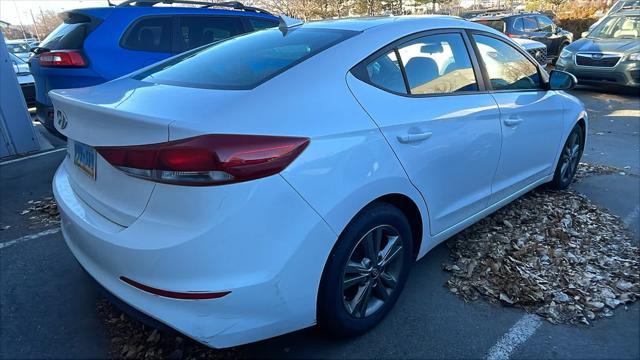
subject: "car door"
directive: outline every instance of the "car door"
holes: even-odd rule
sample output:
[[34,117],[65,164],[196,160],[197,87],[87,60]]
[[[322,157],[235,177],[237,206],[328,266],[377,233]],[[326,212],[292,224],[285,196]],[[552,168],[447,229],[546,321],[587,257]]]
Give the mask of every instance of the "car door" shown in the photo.
[[476,59],[469,55],[470,44],[465,32],[452,30],[443,32],[429,33],[406,38],[377,52],[355,68],[347,77],[348,85],[359,102],[377,124],[405,169],[410,180],[422,194],[428,206],[431,234],[437,235],[486,208],[491,195],[491,185],[499,159],[501,138],[498,108],[492,96],[484,91],[484,86],[480,79]]
[[490,89],[500,111],[502,134],[502,148],[500,160],[493,184],[492,204],[512,195],[551,174],[561,138],[563,127],[563,113],[562,98],[554,91],[545,90],[545,76],[533,60],[526,56],[524,51],[493,34],[475,33],[472,36],[487,80],[486,86]]

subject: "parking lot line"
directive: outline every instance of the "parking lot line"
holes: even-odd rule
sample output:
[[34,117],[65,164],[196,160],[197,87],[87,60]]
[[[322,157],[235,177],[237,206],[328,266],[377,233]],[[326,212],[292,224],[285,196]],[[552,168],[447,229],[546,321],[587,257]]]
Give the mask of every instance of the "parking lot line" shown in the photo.
[[19,158],[6,161],[2,162],[0,162],[0,166],[9,164],[29,159],[35,158],[49,154],[54,153],[56,153],[62,151],[66,151],[66,147],[62,147],[64,148],[53,149],[53,150],[37,153],[32,155]]
[[510,358],[510,356],[516,348],[528,340],[536,331],[542,323],[542,320],[539,316],[531,314],[527,314],[520,319],[517,323],[513,325],[505,335],[494,345],[490,349],[486,358],[488,360],[505,360]]
[[39,238],[45,236],[53,234],[60,232],[60,228],[54,228],[46,230],[45,230],[41,232],[34,234],[27,235],[19,238],[2,243],[0,243],[0,250],[11,246],[20,243],[31,240],[34,240]]
[[626,216],[623,220],[624,224],[628,226],[628,227],[632,227],[634,223],[634,221],[639,215],[640,217],[640,206],[636,206],[634,210]]

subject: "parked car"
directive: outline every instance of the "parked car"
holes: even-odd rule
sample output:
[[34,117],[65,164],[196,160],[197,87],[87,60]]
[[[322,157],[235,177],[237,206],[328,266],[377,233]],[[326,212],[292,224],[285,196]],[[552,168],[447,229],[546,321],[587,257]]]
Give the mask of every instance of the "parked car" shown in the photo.
[[606,17],[596,28],[592,30],[586,38],[580,39],[564,49],[555,67],[573,73],[582,83],[601,85],[605,84],[626,86],[636,88],[640,88],[640,10],[623,10]]
[[246,32],[277,26],[278,19],[265,11],[236,2],[213,4],[209,2],[188,2],[202,7],[182,7],[152,6],[158,4],[179,4],[185,1],[162,0],[158,1],[147,0],[143,1],[127,1],[117,6],[73,10],[62,14],[64,22],[47,37],[35,50],[35,56],[30,60],[31,70],[36,82],[37,118],[48,129],[56,134],[53,124],[53,109],[48,94],[49,90],[90,86],[105,82],[185,51]]
[[603,21],[608,15],[613,14],[624,9],[625,10],[630,9],[635,7],[640,9],[640,0],[617,0],[611,7],[604,16],[599,19],[593,24],[589,27],[588,31],[582,33],[582,38],[587,37],[589,32],[591,31]]
[[29,60],[30,52],[30,47],[27,41],[23,40],[7,40],[6,45],[9,52],[14,55],[25,61]]
[[512,38],[522,38],[534,40],[542,43],[546,45],[548,58],[554,63],[564,47],[573,42],[573,34],[559,27],[547,16],[539,13],[519,13],[515,14],[507,14],[477,17],[470,20],[492,27]]
[[212,44],[96,87],[51,91],[57,129],[68,138],[68,155],[55,174],[52,187],[61,212],[62,233],[73,255],[97,282],[129,306],[211,347],[225,347],[252,342],[317,324],[337,335],[358,335],[378,324],[398,299],[413,263],[439,243],[541,184],[563,189],[570,185],[583,150],[587,131],[587,115],[580,101],[562,91],[576,84],[573,75],[553,70],[549,76],[533,58],[501,33],[481,25],[447,16],[331,20],[311,23],[284,21],[280,27],[256,32]]
[[35,105],[35,88],[34,81],[33,77],[29,71],[28,63],[23,60],[17,56],[9,52],[9,56],[13,64],[13,67],[17,77],[18,82],[20,86],[26,103],[29,108]]

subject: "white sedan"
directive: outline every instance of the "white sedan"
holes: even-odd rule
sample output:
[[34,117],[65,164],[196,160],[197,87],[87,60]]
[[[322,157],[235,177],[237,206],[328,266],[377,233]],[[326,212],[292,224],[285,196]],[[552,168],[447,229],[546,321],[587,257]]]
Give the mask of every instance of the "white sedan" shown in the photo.
[[585,145],[588,122],[582,103],[562,90],[575,85],[575,78],[565,72],[546,73],[527,52],[500,33],[485,26],[446,16],[354,19],[291,25],[256,32],[204,47],[96,87],[52,91],[57,130],[69,138],[68,155],[56,173],[52,186],[62,214],[62,230],[67,244],[84,269],[109,292],[133,308],[211,347],[227,347],[259,340],[318,324],[335,334],[357,336],[383,320],[400,295],[413,262],[441,242],[543,183],[562,189],[570,185]]

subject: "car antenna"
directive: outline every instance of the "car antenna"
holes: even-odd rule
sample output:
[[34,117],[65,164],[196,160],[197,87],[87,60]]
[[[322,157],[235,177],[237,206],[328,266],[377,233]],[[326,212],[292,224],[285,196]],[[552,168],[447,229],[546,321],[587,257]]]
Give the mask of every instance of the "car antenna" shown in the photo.
[[292,29],[299,26],[304,24],[304,21],[299,19],[294,18],[283,15],[279,15],[279,28],[282,33],[286,36],[287,32]]

